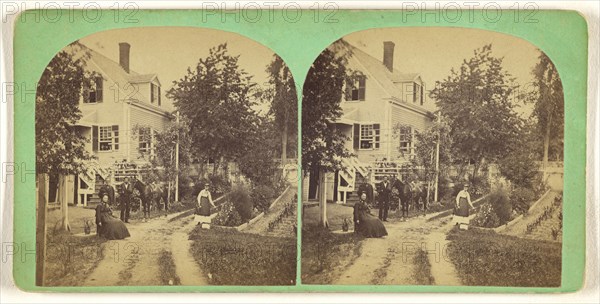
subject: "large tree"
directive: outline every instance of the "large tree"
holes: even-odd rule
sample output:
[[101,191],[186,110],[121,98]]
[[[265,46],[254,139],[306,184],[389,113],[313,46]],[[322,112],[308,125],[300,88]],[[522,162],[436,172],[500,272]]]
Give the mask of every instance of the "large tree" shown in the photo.
[[174,82],[174,86],[167,92],[167,96],[174,100],[174,104],[179,110],[181,115],[189,119],[190,127],[190,134],[194,155],[204,160],[211,159],[218,163],[222,161],[234,161],[246,153],[249,143],[246,139],[258,128],[258,117],[252,107],[255,103],[255,98],[252,90],[255,85],[251,80],[252,77],[244,69],[240,68],[238,62],[239,56],[230,55],[227,49],[227,44],[222,44],[216,47],[211,48],[207,57],[199,60],[196,66],[187,70],[187,74],[179,80]]
[[302,112],[302,166],[303,172],[318,176],[319,180],[321,215],[321,224],[326,226],[327,222],[325,198],[324,194],[325,172],[332,171],[340,168],[342,158],[352,156],[345,146],[345,141],[349,139],[335,127],[335,123],[343,114],[340,104],[345,93],[344,85],[351,82],[352,74],[346,67],[349,54],[344,41],[340,40],[334,44],[334,48],[329,48],[323,51],[312,64],[303,87]]
[[539,60],[533,71],[536,91],[533,98],[535,103],[532,115],[537,122],[537,131],[543,139],[543,167],[547,167],[549,155],[551,151],[555,154],[557,159],[562,159],[563,151],[564,129],[564,100],[563,87],[557,69],[553,63],[545,53],[541,53]]
[[523,124],[522,120],[515,111],[516,105],[511,98],[514,88],[513,79],[502,67],[502,58],[493,57],[491,45],[486,45],[479,49],[475,50],[472,58],[464,60],[458,71],[452,69],[450,74],[445,80],[436,82],[436,86],[431,92],[430,96],[435,99],[440,112],[450,127],[449,134],[452,139],[456,155],[461,158],[462,162],[474,164],[473,176],[476,176],[481,165],[484,160],[493,161],[509,153],[518,142],[518,136]]
[[275,54],[272,61],[267,67],[266,71],[269,76],[268,82],[269,86],[264,92],[263,98],[270,102],[269,114],[273,115],[275,125],[278,129],[281,137],[281,158],[283,166],[286,162],[289,144],[293,147],[296,142],[298,114],[297,109],[297,98],[294,80],[290,70],[281,58]]
[[[36,155],[36,171],[39,176],[52,176],[77,175],[85,170],[85,162],[93,157],[84,147],[88,139],[81,135],[74,126],[82,116],[79,106],[82,91],[85,86],[90,86],[94,75],[85,70],[85,62],[89,56],[77,41],[56,55],[46,67],[37,86],[35,123]],[[59,188],[59,196],[63,210],[62,227],[68,231],[69,228],[65,193],[61,193]],[[45,184],[46,180],[39,180]]]

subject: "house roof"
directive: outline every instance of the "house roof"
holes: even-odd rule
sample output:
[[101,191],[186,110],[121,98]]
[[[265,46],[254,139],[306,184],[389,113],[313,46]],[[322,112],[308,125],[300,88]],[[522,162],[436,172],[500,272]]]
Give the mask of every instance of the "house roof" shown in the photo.
[[370,55],[342,39],[335,43],[330,47],[333,52],[341,56],[348,55],[348,68],[355,70],[365,70],[379,83],[386,93],[388,99],[396,104],[419,112],[423,112],[428,115],[431,114],[429,110],[422,106],[404,100],[402,90],[400,86],[395,83],[414,81],[420,78],[419,73],[400,73],[396,68],[392,72],[379,60]]
[[128,88],[131,84],[149,82],[155,79],[158,83],[158,79],[156,74],[140,74],[130,69],[129,73],[126,72],[120,64],[98,52],[80,43],[79,45],[84,49],[81,51],[86,53],[89,57],[87,60],[88,64],[93,64],[97,66],[99,70],[117,84],[117,88],[119,91],[119,96],[123,99],[135,103],[144,103],[145,108],[166,114],[170,112],[163,108],[152,105],[138,90],[132,90]]
[[146,83],[154,81],[156,78],[156,81],[160,83],[158,80],[157,74],[141,74],[136,75],[130,75],[129,78],[128,77],[130,83]]

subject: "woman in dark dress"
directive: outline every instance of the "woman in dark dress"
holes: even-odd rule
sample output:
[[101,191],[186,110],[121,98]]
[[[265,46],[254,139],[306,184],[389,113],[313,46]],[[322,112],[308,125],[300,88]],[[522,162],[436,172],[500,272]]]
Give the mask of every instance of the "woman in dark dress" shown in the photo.
[[108,205],[109,197],[107,194],[104,194],[101,199],[101,203],[96,207],[96,216],[97,234],[100,236],[110,240],[119,239],[123,239],[130,236],[130,234],[124,223],[120,220],[112,215],[112,211]]
[[381,220],[371,214],[369,208],[367,204],[367,197],[366,193],[361,193],[359,202],[354,205],[354,216],[355,232],[369,238],[374,237],[382,237],[388,235],[387,231]]

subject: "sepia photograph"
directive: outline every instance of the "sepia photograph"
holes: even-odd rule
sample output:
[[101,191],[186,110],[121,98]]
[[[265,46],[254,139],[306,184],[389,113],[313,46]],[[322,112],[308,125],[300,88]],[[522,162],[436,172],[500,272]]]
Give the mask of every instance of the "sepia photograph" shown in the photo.
[[296,90],[291,72],[281,58],[266,46],[240,35],[218,30],[182,27],[140,27],[99,32],[79,39],[64,47],[48,63],[37,85],[35,115],[37,226],[36,286],[112,286],[295,285],[297,259],[298,119]]
[[550,57],[534,45],[518,37],[486,30],[445,27],[406,27],[373,29],[352,33],[332,43],[314,61],[305,80],[302,95],[302,161],[301,176],[302,229],[301,276],[303,284],[336,285],[402,285],[560,287],[562,266],[564,110],[565,104],[561,79]]

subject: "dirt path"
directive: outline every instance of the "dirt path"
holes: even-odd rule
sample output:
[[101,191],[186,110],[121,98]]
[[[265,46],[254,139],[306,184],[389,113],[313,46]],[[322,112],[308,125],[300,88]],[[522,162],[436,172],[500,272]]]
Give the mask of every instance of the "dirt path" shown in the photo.
[[182,284],[199,285],[206,284],[202,273],[195,262],[189,255],[189,242],[186,237],[193,226],[189,218],[180,219],[172,222],[168,221],[179,214],[174,214],[167,217],[155,218],[146,223],[140,222],[128,224],[131,237],[124,240],[112,240],[103,244],[101,249],[104,255],[103,259],[96,268],[86,279],[84,286],[145,286],[162,285],[158,260],[161,252],[166,251],[172,252],[177,274]]
[[385,223],[389,235],[384,238],[371,238],[363,240],[362,249],[360,255],[355,261],[344,270],[338,280],[333,284],[372,285],[411,285],[418,284],[418,279],[414,277],[417,265],[414,264],[414,257],[418,250],[422,249],[426,252],[431,265],[431,271],[436,285],[460,285],[453,265],[443,255],[443,249],[447,242],[445,238],[446,233],[453,227],[446,217],[440,220],[428,221],[423,217],[417,217],[405,222],[394,220]]

